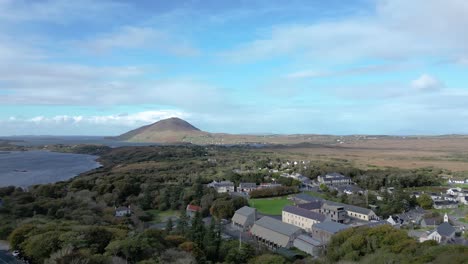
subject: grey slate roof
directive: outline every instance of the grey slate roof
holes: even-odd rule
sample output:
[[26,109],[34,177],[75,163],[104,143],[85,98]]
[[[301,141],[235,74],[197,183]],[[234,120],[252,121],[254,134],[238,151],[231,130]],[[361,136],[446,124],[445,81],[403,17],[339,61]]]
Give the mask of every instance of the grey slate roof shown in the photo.
[[257,186],[257,184],[255,183],[239,183],[239,188],[256,188]]
[[349,226],[335,222],[330,221],[326,221],[324,222],[318,223],[313,225],[313,228],[316,229],[320,229],[328,232],[333,234],[337,233],[342,230],[349,228],[351,227]]
[[290,224],[284,223],[283,222],[267,216],[262,217],[262,218],[255,222],[255,225],[257,225],[274,231],[285,235],[290,236],[297,232],[301,230],[301,228],[295,226]]
[[455,232],[455,228],[452,227],[449,223],[445,222],[443,223],[437,227],[437,231],[441,236],[445,236],[447,237],[451,236]]
[[454,205],[458,203],[454,201],[444,200],[440,200],[442,201],[434,201],[434,205],[440,206],[447,205]]
[[248,216],[255,213],[256,211],[256,209],[251,207],[245,206],[243,206],[243,207],[239,209],[234,213],[239,214],[244,216]]
[[350,211],[355,212],[361,214],[369,215],[373,211],[370,209],[357,206],[340,203],[330,201],[326,201],[327,204],[332,205],[338,206],[342,206],[344,207],[346,211]]
[[[248,223],[247,222],[249,216],[256,213],[256,210],[257,209],[246,206],[243,207],[237,210],[232,218],[232,222],[239,224],[245,227]],[[256,220],[254,216],[253,221],[255,221]]]
[[297,240],[298,241],[302,241],[301,242],[309,244],[317,247],[322,246],[322,243],[319,241],[313,238],[308,235],[299,235],[295,240],[295,244]]
[[434,217],[432,218],[426,218],[421,221],[424,221],[424,224],[427,225],[432,225],[434,226],[441,222],[439,219],[440,218]]
[[311,202],[302,204],[298,204],[297,207],[308,210],[314,210],[321,209],[322,205],[322,202],[320,201],[315,201]]
[[315,212],[309,211],[309,210],[293,206],[285,206],[283,209],[283,211],[297,215],[310,219],[312,219],[320,222],[325,221],[326,217],[325,215]]
[[298,199],[309,202],[319,201],[323,201],[325,199],[318,197],[311,196],[309,195],[304,193],[300,193],[295,196],[296,199]]
[[260,220],[256,221],[252,228],[251,228],[250,232],[254,235],[275,243],[276,244],[283,247],[287,247],[293,238],[294,240],[294,235],[301,232],[301,228],[295,226],[290,224],[288,224],[267,216],[263,216]]
[[381,221],[369,222],[363,225],[363,226],[372,227],[370,228],[375,227],[376,227],[384,225],[388,225],[389,223],[387,221],[383,220]]

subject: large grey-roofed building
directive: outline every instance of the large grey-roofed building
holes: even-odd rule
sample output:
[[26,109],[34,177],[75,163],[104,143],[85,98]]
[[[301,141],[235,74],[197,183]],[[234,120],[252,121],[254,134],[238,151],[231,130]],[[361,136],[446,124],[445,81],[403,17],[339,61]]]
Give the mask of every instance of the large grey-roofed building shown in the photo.
[[310,196],[310,195],[303,193],[299,193],[301,194],[297,194],[293,199],[299,204],[303,203],[307,203],[319,201],[324,201],[324,199],[319,197]]
[[299,235],[293,242],[294,247],[309,254],[313,256],[319,256],[321,251],[323,247],[323,244],[319,241],[307,235]]
[[283,211],[311,219],[312,219],[316,220],[320,222],[325,221],[326,217],[325,215],[305,209],[293,206],[285,206],[285,207],[283,210]]
[[298,204],[297,207],[308,210],[317,210],[321,209],[323,202],[321,201],[315,201],[311,202],[302,204]]
[[267,216],[265,216],[255,222],[253,226],[250,231],[256,240],[261,242],[265,244],[271,248],[276,248],[283,247],[288,248],[292,247],[293,241],[298,235],[302,233],[301,228],[288,224]]
[[284,206],[282,213],[282,221],[286,223],[292,224],[301,228],[309,232],[310,232],[313,224],[324,221],[327,217],[325,215],[297,207],[293,206]]
[[256,210],[257,209],[246,206],[244,206],[236,211],[232,219],[232,223],[233,225],[238,227],[244,231],[245,231],[251,228],[256,220]]
[[329,205],[336,206],[340,206],[344,207],[345,211],[346,211],[348,216],[354,218],[367,221],[374,220],[379,220],[379,217],[370,209],[352,205],[328,201],[324,202]]
[[328,243],[332,236],[337,233],[351,227],[346,225],[335,222],[330,221],[327,221],[319,223],[313,225],[312,228],[312,237],[317,240],[323,243]]

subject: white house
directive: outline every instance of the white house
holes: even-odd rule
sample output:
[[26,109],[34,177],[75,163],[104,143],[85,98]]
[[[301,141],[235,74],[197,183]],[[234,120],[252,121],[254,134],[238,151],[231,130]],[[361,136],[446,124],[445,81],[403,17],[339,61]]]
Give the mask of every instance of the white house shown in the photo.
[[468,184],[468,179],[463,180],[459,179],[449,179],[448,182],[450,184]]
[[444,217],[444,222],[428,235],[427,240],[434,240],[438,242],[438,243],[445,242],[454,238],[455,236],[455,232],[456,232],[455,228],[451,226],[448,222],[448,217],[446,213]]
[[244,192],[248,193],[252,191],[257,189],[257,184],[255,183],[244,183],[240,182],[237,191],[240,192]]
[[449,195],[454,195],[459,196],[457,195],[461,192],[461,188],[451,188],[449,189],[445,192]]
[[235,192],[235,190],[234,183],[230,181],[221,181],[219,182],[215,181],[211,182],[213,183],[208,184],[208,187],[215,188],[218,193],[222,193]]
[[131,215],[132,211],[131,212],[130,206],[126,207],[121,207],[115,208],[115,216],[118,217],[128,216]]

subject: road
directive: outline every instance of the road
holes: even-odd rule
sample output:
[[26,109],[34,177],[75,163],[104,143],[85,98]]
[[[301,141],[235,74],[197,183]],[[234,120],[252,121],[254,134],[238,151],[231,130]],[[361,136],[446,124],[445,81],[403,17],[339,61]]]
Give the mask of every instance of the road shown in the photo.
[[0,264],[19,264],[22,263],[18,261],[7,251],[2,251],[4,250],[0,251]]

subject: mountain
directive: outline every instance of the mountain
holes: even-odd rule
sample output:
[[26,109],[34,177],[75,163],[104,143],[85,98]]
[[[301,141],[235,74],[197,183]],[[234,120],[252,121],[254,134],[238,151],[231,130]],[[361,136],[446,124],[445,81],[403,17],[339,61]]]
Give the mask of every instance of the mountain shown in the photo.
[[204,132],[192,125],[186,121],[179,118],[174,117],[172,118],[164,119],[152,124],[141,127],[123,134],[117,137],[116,139],[120,140],[138,142],[151,142],[168,143],[187,142],[187,138],[194,137],[202,136],[209,133]]

